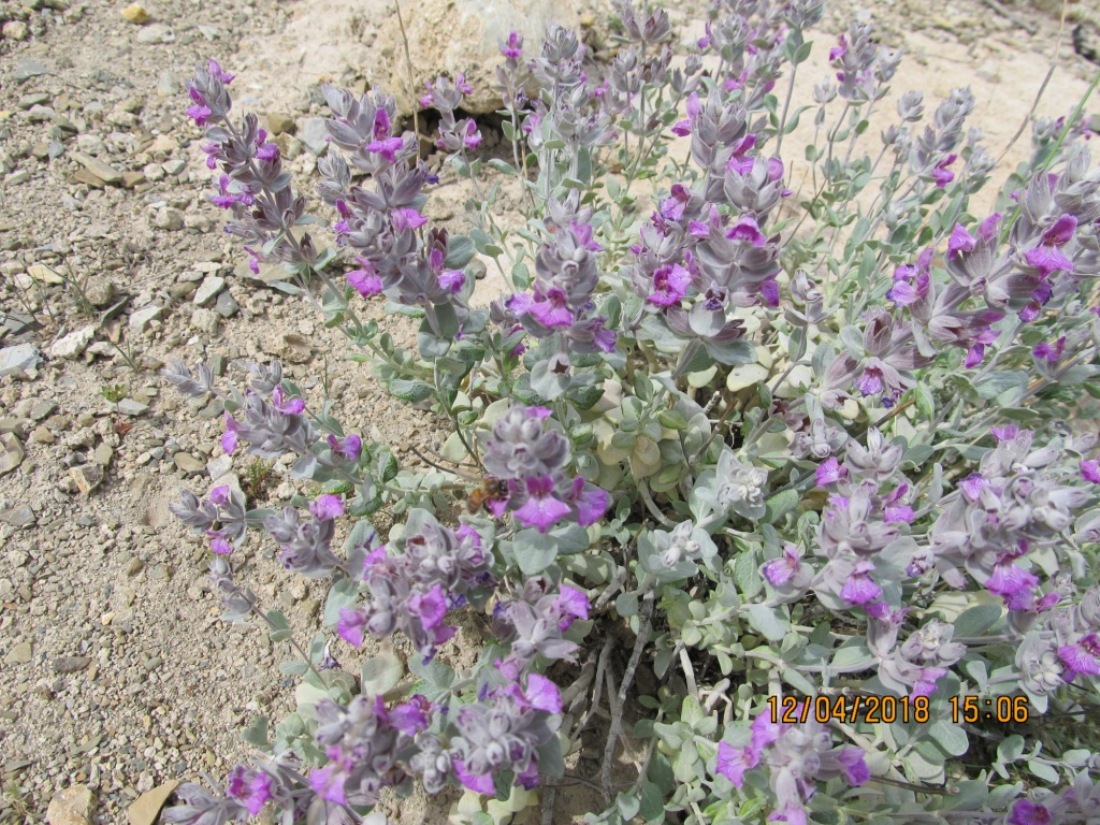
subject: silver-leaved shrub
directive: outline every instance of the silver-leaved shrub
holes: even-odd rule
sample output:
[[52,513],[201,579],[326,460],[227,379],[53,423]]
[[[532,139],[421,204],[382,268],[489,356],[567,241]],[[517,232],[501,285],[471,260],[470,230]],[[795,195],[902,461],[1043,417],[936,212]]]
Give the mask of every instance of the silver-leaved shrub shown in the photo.
[[[828,52],[834,71],[805,103],[789,100],[822,7],[812,0],[714,3],[695,55],[677,60],[667,14],[616,2],[620,47],[611,63],[594,64],[574,32],[552,27],[537,51],[509,36],[497,74],[507,159],[484,160],[479,123],[457,115],[470,88],[462,76],[431,83],[421,103],[440,113],[437,144],[476,192],[465,237],[432,226],[422,209],[439,181],[420,160],[418,137],[402,130],[393,98],[324,88],[332,147],[320,164],[319,198],[333,210],[332,246],[305,230],[317,224],[255,116],[233,112],[230,75],[213,59],[193,77],[189,114],[204,131],[215,196],[252,265],[282,263],[284,291],[309,298],[395,397],[430,407],[452,424],[441,453],[480,468],[479,513],[457,516],[438,493],[458,475],[403,471],[390,450],[361,436],[369,422],[338,422],[330,402],[311,406],[278,365],[247,364],[247,385],[219,389],[209,368],[173,364],[164,374],[182,392],[221,400],[226,454],[290,459],[292,478],[315,483],[280,510],[248,509],[243,494],[224,486],[176,502],[173,513],[210,542],[212,578],[232,621],[258,617],[303,656],[283,671],[301,677],[297,711],[270,730],[262,719],[246,736],[263,753],[214,792],[184,784],[167,821],[203,825],[245,820],[272,805],[281,824],[363,822],[385,788],[436,793],[449,786],[542,809],[552,823],[557,784],[582,780],[602,792],[606,809],[585,814],[588,823],[886,822],[1085,823],[1100,818],[1096,715],[1100,682],[1100,465],[1091,397],[1100,397],[1100,168],[1092,165],[1081,103],[1064,119],[1034,121],[1032,158],[1009,175],[991,215],[968,211],[996,165],[967,121],[975,101],[966,88],[927,106],[919,91],[902,95],[895,116],[877,109],[902,57],[876,44],[871,24],[856,21]],[[323,629],[307,652],[293,641],[287,620],[235,579],[234,563],[255,531],[269,535],[287,572],[328,582]],[[783,153],[800,118],[813,117],[818,141],[796,150],[809,161],[811,187],[795,195]],[[445,663],[460,614],[480,614],[477,665],[457,673]],[[421,322],[414,352],[356,310],[370,301]],[[481,309],[472,303],[474,253],[498,267],[512,291]],[[371,657],[356,678],[337,662],[368,639],[403,638],[399,651]],[[503,178],[521,191],[521,215],[496,214]],[[618,765],[624,736],[637,759]],[[396,525],[381,537],[370,518]]]

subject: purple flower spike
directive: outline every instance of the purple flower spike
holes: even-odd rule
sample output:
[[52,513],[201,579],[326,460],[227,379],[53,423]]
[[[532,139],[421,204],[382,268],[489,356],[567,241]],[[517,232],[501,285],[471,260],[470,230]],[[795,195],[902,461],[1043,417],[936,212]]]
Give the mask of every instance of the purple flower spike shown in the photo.
[[1100,460],[1081,460],[1079,464],[1080,473],[1083,479],[1096,484],[1100,484]]
[[340,496],[332,494],[323,494],[314,501],[310,506],[310,511],[316,519],[320,520],[335,518],[344,515],[344,502]]

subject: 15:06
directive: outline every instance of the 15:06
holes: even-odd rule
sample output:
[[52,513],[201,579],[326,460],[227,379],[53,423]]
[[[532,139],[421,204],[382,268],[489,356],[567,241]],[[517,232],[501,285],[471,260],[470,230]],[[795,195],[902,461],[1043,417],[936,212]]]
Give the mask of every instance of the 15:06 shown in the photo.
[[1028,721],[1030,714],[1029,698],[1025,696],[1010,696],[982,697],[970,695],[965,697],[955,696],[949,700],[953,724],[961,722],[972,724],[981,720],[994,721],[1000,724],[1022,724]]

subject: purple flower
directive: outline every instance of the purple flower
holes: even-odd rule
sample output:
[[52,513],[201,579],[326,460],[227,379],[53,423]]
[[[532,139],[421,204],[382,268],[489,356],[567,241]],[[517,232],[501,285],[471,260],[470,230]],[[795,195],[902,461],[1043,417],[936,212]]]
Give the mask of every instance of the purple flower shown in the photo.
[[1080,460],[1079,465],[1080,473],[1083,479],[1096,484],[1100,484],[1100,460]]
[[273,795],[271,789],[272,784],[271,777],[263,771],[249,770],[239,765],[231,771],[227,790],[227,794],[241,802],[252,816],[257,816],[267,801],[271,799]]
[[723,741],[719,743],[715,771],[729,779],[737,788],[742,788],[744,783],[744,773],[753,768],[759,763],[759,752],[751,747],[742,749],[734,747]]
[[344,515],[344,502],[340,496],[332,494],[323,494],[316,499],[310,506],[310,511],[315,518],[319,520],[335,518]]
[[[344,789],[344,785],[347,777],[342,765],[331,765],[311,771],[309,779],[311,787],[315,793],[325,801],[340,805],[346,805],[347,801]],[[338,754],[340,748],[331,748]]]
[[972,236],[961,224],[957,224],[949,237],[948,246],[948,254],[950,258],[956,256],[961,252],[970,252],[974,250],[977,244],[977,239]]
[[222,555],[230,555],[233,551],[232,545],[224,538],[220,536],[213,537],[210,544],[211,549],[215,554]]
[[358,648],[363,644],[368,617],[364,611],[347,608],[341,608],[337,628],[337,634],[354,647]]
[[847,747],[839,750],[836,755],[838,761],[844,768],[846,780],[851,787],[859,787],[870,779],[870,771],[866,764],[863,750],[856,747]]
[[582,590],[563,584],[560,589],[560,593],[554,605],[555,611],[562,617],[559,621],[559,630],[563,632],[567,631],[575,619],[587,620],[589,613],[589,603],[587,595]]
[[791,580],[801,565],[801,552],[796,545],[788,543],[784,548],[783,556],[769,561],[762,566],[762,572],[767,581],[774,586],[782,586]]
[[441,586],[437,584],[426,593],[413,593],[409,598],[407,605],[410,612],[419,617],[424,627],[430,630],[438,626],[447,612],[447,600]]
[[518,60],[522,53],[523,39],[522,35],[515,31],[510,31],[506,44],[502,46],[501,53],[504,57],[510,60]]
[[653,273],[654,289],[646,299],[650,303],[663,307],[678,306],[686,294],[687,288],[691,282],[691,275],[685,268],[678,264],[661,266]]
[[394,163],[396,160],[396,153],[401,150],[404,144],[403,139],[399,137],[394,136],[372,141],[366,147],[366,151],[379,155],[389,163]]
[[347,272],[345,276],[348,283],[364,297],[371,297],[382,292],[383,284],[372,263],[365,258],[357,257],[357,261],[361,264],[362,268]]
[[478,130],[474,119],[467,119],[465,125],[463,138],[463,142],[466,148],[471,149],[476,149],[482,141],[482,135]]
[[953,172],[949,171],[946,167],[952,164],[957,158],[957,154],[949,154],[937,164],[932,173],[934,179],[937,187],[941,189],[945,188],[947,184],[954,180],[955,176]]
[[464,760],[458,759],[453,761],[454,771],[460,782],[468,789],[484,795],[493,795],[495,791],[491,773],[486,773],[478,775],[472,774],[467,770]]
[[415,229],[427,223],[427,218],[413,208],[398,208],[391,211],[393,227],[397,231],[404,231],[410,229]]
[[362,445],[362,441],[361,437],[355,434],[351,434],[342,439],[338,439],[333,435],[329,435],[327,440],[334,455],[338,455],[352,462],[357,461],[361,452]]
[[847,469],[840,466],[838,459],[834,456],[829,458],[815,469],[815,478],[817,486],[821,487],[838,482],[840,479],[848,477]]
[[227,455],[231,455],[236,449],[238,442],[238,434],[240,430],[240,426],[230,414],[226,411],[225,416],[225,425],[226,429],[221,437],[220,443],[224,451]]
[[1044,806],[1026,799],[1020,799],[1014,803],[1006,821],[1006,825],[1050,825],[1053,820],[1050,810]]
[[1100,635],[1094,632],[1083,637],[1075,644],[1065,645],[1058,648],[1057,653],[1066,668],[1067,674],[1064,679],[1070,683],[1080,674],[1088,676],[1095,676],[1100,675]]
[[275,409],[284,414],[289,415],[297,415],[303,412],[305,405],[304,399],[296,398],[284,400],[284,393],[281,386],[276,386],[272,393],[272,403]]
[[840,598],[852,604],[859,605],[864,605],[877,599],[882,595],[882,589],[871,579],[870,572],[875,568],[870,561],[861,560],[856,563],[852,572],[845,582],[839,593]]
[[1064,351],[1066,343],[1066,336],[1063,335],[1052,345],[1044,341],[1037,345],[1033,350],[1034,357],[1039,360],[1044,360],[1051,364],[1056,364],[1060,359]]
[[466,277],[464,273],[458,270],[446,269],[438,276],[440,286],[453,293],[458,293],[464,286],[466,282]]
[[546,531],[570,512],[569,506],[555,497],[552,477],[547,475],[530,477],[526,481],[526,486],[529,497],[526,503],[515,512],[516,517],[527,527],[536,526],[541,534]]
[[211,76],[217,79],[226,85],[231,84],[235,76],[223,70],[218,61],[209,58],[208,65],[208,70]]
[[561,713],[563,705],[560,691],[556,684],[546,677],[533,673],[528,675],[526,688],[523,694],[524,704],[531,708],[555,714]]

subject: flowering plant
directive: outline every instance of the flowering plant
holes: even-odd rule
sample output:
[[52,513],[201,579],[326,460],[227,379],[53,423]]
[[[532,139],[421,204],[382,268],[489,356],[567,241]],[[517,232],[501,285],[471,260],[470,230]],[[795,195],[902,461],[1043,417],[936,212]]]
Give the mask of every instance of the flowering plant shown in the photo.
[[[343,429],[329,400],[315,407],[275,364],[249,366],[247,390],[217,388],[209,368],[172,364],[165,376],[184,393],[221,399],[225,452],[291,458],[291,477],[321,486],[278,511],[252,508],[226,485],[176,502],[172,511],[211,544],[211,573],[232,619],[261,616],[277,641],[291,639],[288,622],[235,580],[234,561],[256,529],[270,535],[288,572],[328,582],[324,635],[286,671],[303,677],[297,710],[270,735],[262,722],[248,736],[266,755],[233,771],[220,795],[188,783],[167,820],[205,825],[248,818],[270,803],[284,822],[360,822],[385,789],[462,787],[473,794],[539,805],[553,821],[556,783],[579,778],[601,791],[605,806],[584,821],[782,822],[1086,822],[1097,814],[1096,757],[1078,731],[1100,688],[1100,470],[1095,433],[1082,426],[1088,396],[1099,397],[1100,169],[1092,166],[1079,104],[1064,121],[1036,120],[1033,157],[1011,176],[990,216],[967,211],[996,166],[975,132],[964,133],[974,98],[958,88],[926,118],[921,94],[907,92],[877,140],[868,127],[902,57],[876,44],[870,22],[855,21],[828,52],[835,75],[815,88],[813,103],[790,111],[794,74],[810,53],[805,31],[822,16],[818,2],[714,3],[697,55],[677,62],[667,14],[616,0],[623,44],[610,65],[595,65],[574,33],[553,27],[531,58],[518,34],[504,42],[497,82],[512,160],[484,159],[479,123],[455,116],[469,87],[461,76],[431,83],[422,103],[441,112],[438,146],[479,191],[466,237],[433,226],[421,210],[437,179],[420,160],[417,136],[401,131],[393,98],[324,88],[333,150],[319,163],[319,198],[336,212],[331,248],[300,229],[312,219],[255,116],[234,117],[227,73],[212,60],[189,86],[218,195],[252,265],[282,263],[288,292],[304,295],[377,362],[376,373],[395,397],[430,405],[453,425],[442,454],[483,469],[485,511],[456,517],[424,479],[401,469],[389,448]],[[796,194],[782,148],[807,110],[823,142],[806,146],[814,190]],[[378,300],[420,321],[415,353],[355,313],[357,303]],[[462,612],[484,616],[484,647],[474,667],[457,673],[444,663]],[[489,169],[519,186],[525,225],[507,230],[494,213],[500,188],[481,191]],[[513,289],[483,309],[473,303],[475,253],[496,264]],[[368,659],[358,679],[338,666],[341,651],[394,635],[407,641],[408,657],[385,651]],[[613,782],[619,741],[641,741],[628,782]],[[594,757],[598,775],[577,774],[579,757]],[[396,525],[380,537],[372,516]],[[657,184],[647,210],[643,179]],[[786,73],[787,100],[773,92]]]

